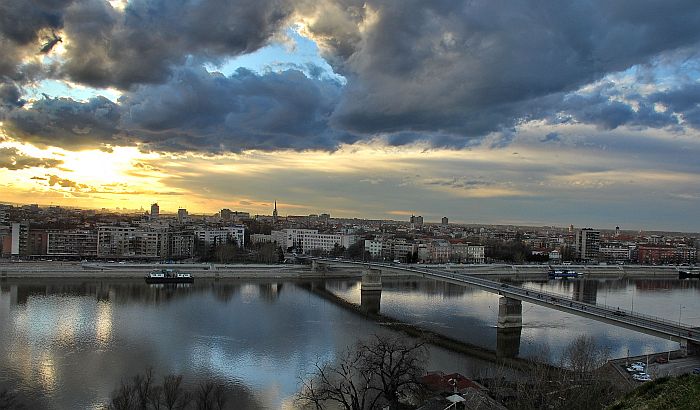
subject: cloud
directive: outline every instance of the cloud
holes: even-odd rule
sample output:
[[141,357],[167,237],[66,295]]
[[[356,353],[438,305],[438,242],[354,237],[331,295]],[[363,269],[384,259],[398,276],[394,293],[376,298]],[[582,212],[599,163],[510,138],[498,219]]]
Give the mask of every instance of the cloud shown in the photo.
[[241,68],[229,77],[194,67],[187,67],[178,70],[167,83],[156,86],[140,86],[124,97],[121,103],[124,110],[123,126],[133,135],[137,135],[152,149],[172,151],[201,151],[214,152],[253,149],[267,150],[284,149],[316,149],[333,150],[342,142],[352,142],[357,139],[350,134],[329,128],[328,121],[341,92],[341,86],[337,81],[329,79],[313,79],[296,70],[258,74]]
[[485,181],[481,179],[476,179],[465,177],[453,177],[451,178],[439,178],[429,179],[423,182],[427,185],[434,185],[453,188],[458,189],[472,189],[478,187],[488,186],[494,184],[491,182]]
[[[447,144],[431,139],[436,145],[447,146],[508,128],[532,117],[539,117],[538,107],[549,109],[561,100],[561,96],[610,73],[645,63],[652,57],[664,51],[697,44],[700,39],[700,10],[694,0],[661,3],[646,1],[617,1],[563,2],[542,7],[538,1],[507,2],[503,1],[377,1],[358,2],[337,0],[322,2],[317,9],[329,14],[309,18],[307,29],[319,44],[332,66],[348,78],[347,88],[333,117],[335,126],[357,133],[433,132],[456,135],[460,138]],[[624,108],[611,105],[607,111],[598,114],[608,117],[610,128],[624,119]]]
[[296,70],[258,74],[242,69],[227,77],[219,73],[209,73],[203,67],[179,68],[166,83],[157,85],[141,85],[126,93],[116,104],[103,97],[96,97],[82,103],[68,98],[45,98],[36,102],[30,107],[14,109],[5,116],[5,127],[9,136],[42,145],[51,145],[71,149],[132,144],[140,144],[146,149],[174,152],[181,151],[210,152],[235,152],[243,150],[312,149],[334,150],[342,143],[351,143],[358,139],[352,135],[329,127],[328,121],[341,92],[341,85],[333,79],[313,79]]
[[65,188],[69,188],[77,190],[81,190],[89,188],[89,186],[85,184],[80,184],[76,182],[69,179],[62,178],[56,175],[48,175],[47,173],[48,180],[47,184],[52,187],[56,185]]
[[170,76],[172,69],[185,63],[189,57],[204,61],[216,61],[226,57],[252,52],[266,44],[272,36],[280,30],[292,10],[291,5],[285,0],[232,1],[228,0],[134,0],[129,2],[123,12],[115,10],[106,2],[97,0],[80,1],[65,10],[65,32],[70,41],[66,46],[67,54],[62,70],[71,80],[95,86],[114,86],[125,89],[135,84],[163,82]]
[[[609,131],[622,126],[684,129],[700,127],[700,94],[695,75],[682,76],[689,63],[700,61],[695,51],[700,43],[700,11],[696,0],[655,1],[643,0],[560,2],[543,7],[538,0],[523,0],[515,4],[502,0],[317,0],[232,0],[133,0],[117,10],[104,0],[6,0],[0,7],[0,118],[10,138],[71,149],[140,144],[142,148],[162,151],[233,152],[248,150],[334,150],[343,143],[380,139],[390,145],[401,146],[427,141],[430,147],[466,148],[484,141],[494,150],[512,144],[521,125],[540,119],[555,125],[581,121]],[[290,23],[302,21],[301,32],[316,41],[324,58],[346,79],[341,82],[324,77],[318,67],[304,63],[259,75],[242,69],[229,76],[205,71],[235,56],[252,53],[279,37]],[[79,85],[120,88],[123,97],[115,103],[98,96],[86,101],[50,97],[27,104],[23,89],[44,78],[67,80]],[[614,76],[633,67],[637,71],[633,87]],[[671,81],[659,81],[660,71],[675,68]],[[557,142],[547,136],[542,142]]]
[[0,147],[0,168],[4,168],[10,170],[16,170],[36,167],[53,168],[63,163],[61,160],[46,158],[38,158],[27,155],[23,153],[16,148],[10,147]]
[[55,146],[74,150],[119,144],[125,141],[119,130],[119,124],[121,109],[118,105],[103,97],[94,97],[85,102],[76,101],[69,98],[45,98],[34,102],[30,108],[17,108],[6,114],[4,120],[4,127],[8,136],[20,140],[43,146]]

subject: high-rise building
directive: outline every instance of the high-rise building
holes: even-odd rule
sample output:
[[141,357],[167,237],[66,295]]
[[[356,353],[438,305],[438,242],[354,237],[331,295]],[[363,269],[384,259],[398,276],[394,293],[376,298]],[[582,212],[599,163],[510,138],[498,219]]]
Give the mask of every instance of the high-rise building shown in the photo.
[[225,208],[220,210],[220,218],[224,221],[230,221],[232,218],[232,212],[229,208]]
[[183,208],[179,208],[177,214],[178,222],[182,223],[182,222],[186,221],[188,214],[187,210]]
[[575,238],[575,248],[579,259],[585,262],[597,261],[599,259],[600,249],[600,231],[594,230],[590,228],[585,228],[577,231]]
[[159,218],[159,206],[157,203],[153,203],[150,208],[150,215],[151,219],[155,219]]
[[10,255],[15,256],[22,256],[27,254],[27,250],[29,233],[29,224],[25,222],[19,223],[11,223],[11,240]]
[[441,223],[443,224],[441,225],[448,225],[449,223],[448,217],[444,216],[446,217],[442,217]]
[[273,218],[273,223],[277,223],[278,221],[278,212],[276,204],[276,199],[274,203],[274,208],[272,216]]
[[424,217],[420,216],[411,215],[409,222],[410,222],[411,228],[412,229],[420,229],[423,225],[423,218]]

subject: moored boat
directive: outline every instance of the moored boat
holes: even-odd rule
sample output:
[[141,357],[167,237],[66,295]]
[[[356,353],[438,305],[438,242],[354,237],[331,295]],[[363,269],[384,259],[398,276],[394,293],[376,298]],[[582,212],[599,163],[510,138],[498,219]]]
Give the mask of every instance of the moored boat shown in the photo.
[[163,269],[159,270],[155,270],[149,273],[145,278],[146,283],[150,284],[171,283],[193,283],[194,277],[189,273],[184,273],[174,269]]
[[679,279],[685,279],[700,278],[700,271],[680,270],[678,271]]
[[575,270],[560,270],[550,269],[548,272],[549,279],[550,278],[558,279],[563,278],[575,278],[583,275],[582,273],[574,271]]

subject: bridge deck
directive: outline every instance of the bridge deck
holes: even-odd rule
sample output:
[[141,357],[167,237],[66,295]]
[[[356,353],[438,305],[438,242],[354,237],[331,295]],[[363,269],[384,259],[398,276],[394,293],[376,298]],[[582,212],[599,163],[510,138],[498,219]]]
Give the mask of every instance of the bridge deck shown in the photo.
[[[524,301],[609,323],[645,333],[678,341],[691,341],[695,343],[700,343],[700,330],[665,319],[600,304],[591,304],[575,300],[567,296],[510,285],[461,273],[457,274],[436,269],[429,269],[372,263],[370,267],[397,271],[445,281],[450,283],[471,286],[507,297]],[[341,260],[317,258],[305,258],[330,265],[368,267],[368,263]]]

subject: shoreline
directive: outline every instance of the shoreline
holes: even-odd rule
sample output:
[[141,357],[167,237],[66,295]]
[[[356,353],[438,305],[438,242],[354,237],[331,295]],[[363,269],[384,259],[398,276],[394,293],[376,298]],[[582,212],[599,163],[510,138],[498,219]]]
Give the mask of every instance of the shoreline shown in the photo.
[[[139,278],[156,269],[176,269],[189,272],[199,277],[212,278],[224,277],[231,278],[242,277],[281,278],[312,277],[316,278],[331,277],[356,277],[362,274],[363,267],[337,269],[315,272],[305,265],[287,264],[228,264],[206,263],[145,263],[54,261],[19,261],[0,261],[0,278],[57,278],[61,277],[102,278],[122,277],[131,278]],[[679,266],[614,265],[566,265],[565,268],[583,272],[583,278],[600,279],[651,278],[668,279],[678,279]],[[432,267],[444,269],[449,272],[497,278],[528,280],[548,279],[547,274],[548,265],[473,265],[446,264],[442,265],[416,265],[423,267]],[[411,276],[382,273],[385,277]]]

